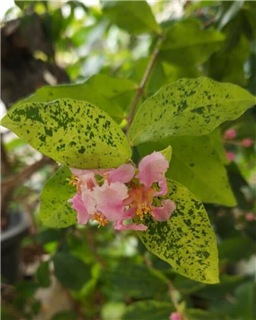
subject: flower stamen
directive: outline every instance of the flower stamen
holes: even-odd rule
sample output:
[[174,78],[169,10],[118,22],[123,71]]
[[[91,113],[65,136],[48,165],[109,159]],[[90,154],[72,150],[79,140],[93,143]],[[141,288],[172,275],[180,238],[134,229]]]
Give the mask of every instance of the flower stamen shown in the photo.
[[93,218],[95,220],[99,223],[99,227],[104,226],[109,222],[103,214],[99,212],[95,212],[97,213],[94,213]]

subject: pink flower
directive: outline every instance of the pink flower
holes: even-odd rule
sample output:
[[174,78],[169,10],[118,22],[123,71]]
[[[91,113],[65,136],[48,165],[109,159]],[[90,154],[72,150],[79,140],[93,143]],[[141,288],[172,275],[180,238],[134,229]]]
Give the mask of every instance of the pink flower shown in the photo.
[[182,318],[183,318],[181,314],[177,312],[172,312],[174,313],[171,313],[169,320],[182,320]]
[[235,154],[232,152],[226,152],[226,156],[227,158],[230,162],[235,160]]
[[156,206],[154,198],[164,195],[168,192],[168,188],[165,176],[169,163],[160,152],[155,152],[143,158],[139,164],[137,176],[135,175],[136,169],[132,164],[124,164],[115,169],[100,169],[86,170],[70,169],[74,175],[70,183],[77,188],[77,192],[71,200],[72,206],[77,212],[77,217],[78,223],[86,224],[90,220],[97,221],[101,227],[109,222],[113,222],[115,230],[132,230],[143,231],[147,230],[147,226],[139,222],[146,214],[150,214],[155,221],[165,221],[169,219],[176,206],[172,200],[167,199],[163,200],[160,206]]
[[96,203],[96,207],[97,211],[102,213],[109,221],[117,221],[123,219],[125,212],[125,208],[122,201],[128,197],[128,189],[123,183],[117,182],[109,184],[106,180],[103,185],[95,187],[94,192],[94,196]]
[[255,219],[255,215],[251,212],[250,212],[245,215],[245,219],[249,222],[256,220]]
[[72,208],[76,210],[77,212],[77,219],[78,223],[82,224],[86,224],[87,223],[89,219],[89,215],[87,210],[84,204],[84,203],[81,198],[81,195],[77,193],[78,194],[75,194],[73,198],[70,200],[72,204]]
[[254,143],[254,141],[250,138],[246,138],[241,141],[242,146],[246,148],[251,147]]
[[159,152],[153,152],[153,153],[149,155],[144,157],[140,162],[138,167],[139,171],[137,177],[144,186],[148,188],[155,182],[159,182],[163,184],[163,181],[165,181],[165,176],[164,176],[169,166],[168,162],[163,155]]
[[[129,191],[129,198],[124,202],[129,205],[131,212],[140,219],[144,219],[143,218],[145,214],[150,214],[155,220],[160,221],[164,221],[168,220],[173,212],[177,208],[174,202],[170,200],[164,200],[161,207],[154,206],[154,197],[158,197],[167,193],[168,189],[165,174],[169,166],[168,162],[163,155],[159,152],[153,152],[153,153],[143,158],[139,164],[138,169],[140,170],[136,176],[141,184],[135,184]],[[156,186],[154,185],[156,182]]]
[[237,135],[237,131],[235,129],[231,128],[229,129],[227,129],[224,134],[224,139],[234,139]]
[[173,211],[175,211],[176,207],[176,205],[172,200],[168,199],[162,201],[162,207],[154,207],[154,209],[152,215],[155,220],[160,221],[167,221],[170,217]]
[[111,183],[116,182],[127,183],[131,181],[134,176],[135,172],[135,169],[133,165],[129,164],[125,164],[123,165],[122,165],[116,169],[109,171],[108,176],[108,181]]

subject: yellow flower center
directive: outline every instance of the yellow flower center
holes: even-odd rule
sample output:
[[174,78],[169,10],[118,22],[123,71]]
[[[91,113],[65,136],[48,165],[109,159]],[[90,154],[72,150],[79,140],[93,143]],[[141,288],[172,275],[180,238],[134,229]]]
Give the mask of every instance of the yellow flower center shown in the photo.
[[99,212],[95,212],[97,213],[94,213],[93,218],[95,220],[99,223],[99,226],[104,226],[109,222],[103,214]]
[[152,188],[147,189],[143,186],[136,186],[129,190],[129,197],[130,201],[129,205],[131,208],[135,208],[135,212],[137,216],[141,219],[142,219],[144,215],[153,213],[153,208],[152,204],[153,198],[153,193],[156,191]]

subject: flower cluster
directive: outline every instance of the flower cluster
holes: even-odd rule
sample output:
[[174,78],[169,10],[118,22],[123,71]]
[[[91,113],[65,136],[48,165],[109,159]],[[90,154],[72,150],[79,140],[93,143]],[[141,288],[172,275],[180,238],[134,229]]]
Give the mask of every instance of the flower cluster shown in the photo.
[[131,229],[141,231],[147,230],[147,226],[141,223],[145,215],[150,215],[157,221],[165,221],[169,219],[172,213],[176,208],[175,203],[169,199],[163,199],[160,206],[156,206],[154,198],[166,195],[168,190],[165,174],[170,164],[160,152],[154,152],[143,158],[140,162],[137,169],[131,164],[124,164],[115,169],[82,170],[76,169],[71,169],[73,177],[70,183],[76,187],[77,191],[70,201],[77,214],[78,223],[85,224],[90,220],[98,222],[99,226],[104,226],[109,222],[113,222],[115,230],[124,230]]
[[[249,148],[253,146],[254,144],[254,143],[253,139],[249,138],[245,138],[241,140],[233,140],[237,138],[237,130],[233,128],[228,128],[224,133],[224,142],[233,145],[240,146],[244,148]],[[234,161],[236,156],[234,152],[231,151],[227,151],[226,154],[228,160],[230,161]]]

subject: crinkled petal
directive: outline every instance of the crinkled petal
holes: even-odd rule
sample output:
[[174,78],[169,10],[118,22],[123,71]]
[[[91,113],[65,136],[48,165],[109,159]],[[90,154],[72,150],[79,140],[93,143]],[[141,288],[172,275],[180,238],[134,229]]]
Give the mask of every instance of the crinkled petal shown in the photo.
[[142,183],[148,188],[155,182],[156,182],[160,181],[162,177],[163,177],[169,166],[168,162],[163,155],[159,152],[153,152],[153,153],[149,155],[144,157],[140,162],[138,167],[139,171],[137,177],[140,181]]
[[165,195],[168,192],[168,188],[166,178],[163,176],[158,183],[158,185],[160,188],[160,190],[159,191],[154,193],[154,194],[152,195],[156,197]]
[[94,173],[90,172],[89,172],[80,176],[79,175],[80,184],[80,188],[84,189],[85,188],[91,190],[98,184],[95,178]]
[[122,201],[128,197],[128,189],[123,183],[117,182],[109,184],[106,180],[103,185],[95,187],[94,191],[94,195],[96,203],[96,209],[102,213],[109,221],[116,221],[122,219],[125,214],[125,208]]
[[96,174],[102,176],[106,173],[107,173],[112,170],[114,169],[82,169],[70,168],[71,171],[74,175],[79,177],[89,173],[93,173],[94,175]]
[[81,188],[81,198],[84,204],[85,208],[86,208],[89,215],[90,216],[92,216],[96,211],[96,201],[94,195],[94,191],[87,188]]
[[133,165],[129,164],[124,164],[115,169],[109,171],[108,175],[108,179],[109,183],[119,182],[122,183],[127,183],[131,181],[134,176],[135,172],[135,169]]
[[114,229],[119,231],[126,230],[132,230],[141,231],[145,231],[149,228],[148,227],[142,224],[137,224],[133,223],[125,225],[124,226],[123,221],[124,220],[115,222],[114,227]]
[[81,198],[81,195],[79,194],[75,194],[71,200],[70,200],[72,204],[72,208],[76,210],[77,214],[77,219],[78,223],[82,224],[86,224],[87,223],[89,219],[89,215],[87,210]]
[[168,199],[162,201],[162,207],[154,207],[153,213],[152,215],[155,220],[160,221],[167,221],[176,208],[176,204],[172,200]]

